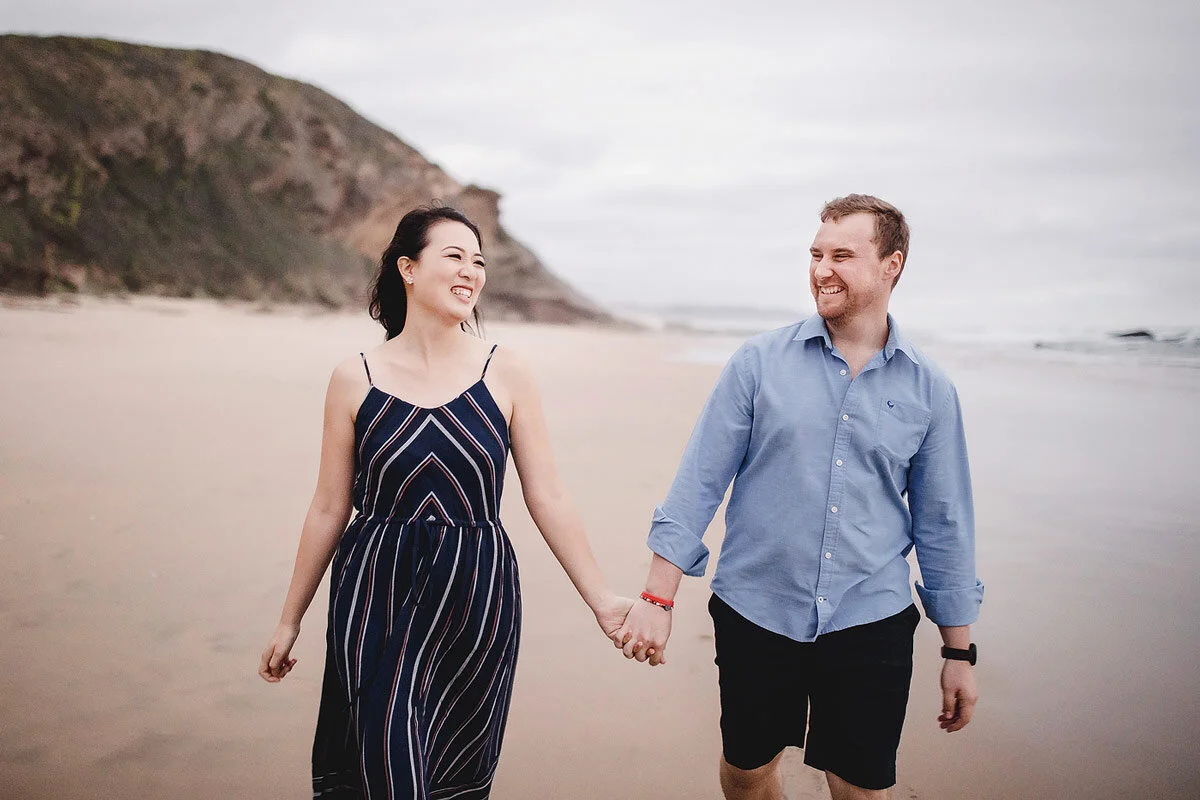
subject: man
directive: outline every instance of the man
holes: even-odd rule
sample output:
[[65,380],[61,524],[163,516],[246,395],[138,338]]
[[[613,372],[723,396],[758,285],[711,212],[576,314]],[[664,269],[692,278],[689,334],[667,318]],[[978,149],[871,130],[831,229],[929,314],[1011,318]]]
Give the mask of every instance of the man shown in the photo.
[[904,337],[888,313],[889,299],[905,265],[910,231],[899,209],[875,197],[853,194],[826,204],[811,250],[810,282],[818,313],[806,321],[748,339],[727,364],[696,425],[667,498],[656,510],[647,543],[655,553],[641,602],[635,604],[620,635],[626,657],[663,663],[674,596],[683,574],[703,576],[709,552],[701,540],[732,479],[725,538],[708,605],[714,622],[722,714],[721,784],[728,800],[783,798],[778,765],[785,745],[805,747],[805,763],[825,772],[833,800],[890,797],[912,670],[913,635],[920,616],[912,600],[906,556],[915,545],[922,580],[915,588],[927,615],[939,626],[944,644],[942,728],[953,733],[969,723],[977,698],[969,624],[976,621],[984,587],[975,574],[973,506],[959,399],[950,379]]

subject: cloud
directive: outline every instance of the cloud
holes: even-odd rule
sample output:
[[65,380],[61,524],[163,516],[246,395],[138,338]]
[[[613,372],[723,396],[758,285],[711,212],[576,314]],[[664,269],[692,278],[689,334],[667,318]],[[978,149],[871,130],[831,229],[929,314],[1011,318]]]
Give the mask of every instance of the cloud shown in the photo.
[[[419,149],[461,181],[482,183],[502,191],[505,222],[561,274],[601,298],[617,302],[660,297],[669,302],[758,303],[766,286],[804,294],[805,253],[822,201],[850,191],[875,192],[903,207],[914,226],[913,267],[904,288],[992,313],[1054,313],[1054,296],[1079,314],[1100,318],[1124,301],[1153,316],[1159,306],[1200,308],[1200,287],[1192,276],[1199,258],[1200,107],[1190,99],[1199,70],[1200,6],[1172,0],[1148,7],[1112,2],[969,4],[938,2],[837,5],[784,2],[613,2],[600,6],[567,6],[545,2],[430,4],[173,2],[60,2],[10,5],[3,17],[15,30],[88,34],[216,49],[323,87]],[[1034,285],[1050,302],[1023,303],[1018,299]]]

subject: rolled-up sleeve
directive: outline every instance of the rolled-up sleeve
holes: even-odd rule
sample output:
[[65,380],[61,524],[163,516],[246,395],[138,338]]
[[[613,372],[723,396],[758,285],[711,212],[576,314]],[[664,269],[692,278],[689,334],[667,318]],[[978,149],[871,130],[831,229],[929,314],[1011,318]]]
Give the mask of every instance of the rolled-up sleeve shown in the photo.
[[912,530],[922,581],[916,584],[916,590],[927,616],[939,626],[967,626],[977,620],[984,587],[976,575],[974,512],[964,427],[958,395],[953,385],[946,385],[943,399],[936,401],[926,436],[911,463],[908,484],[908,498],[912,519]]
[[700,415],[685,450],[677,473],[665,501],[655,509],[648,540],[650,549],[691,576],[703,576],[710,552],[701,540],[747,452],[752,426],[755,377],[752,372],[747,348],[743,346],[729,359]]

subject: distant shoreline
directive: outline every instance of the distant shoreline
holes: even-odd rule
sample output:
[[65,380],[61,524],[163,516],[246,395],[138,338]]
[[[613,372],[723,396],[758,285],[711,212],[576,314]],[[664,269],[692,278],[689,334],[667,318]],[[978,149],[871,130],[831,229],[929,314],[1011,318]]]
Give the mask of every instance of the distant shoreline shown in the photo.
[[[1057,339],[933,332],[905,326],[915,341],[936,355],[941,351],[1000,354],[1083,363],[1107,363],[1200,369],[1200,340],[1194,338],[1200,330],[1138,331],[1138,335],[1094,334],[1089,338],[1064,336]],[[692,318],[682,316],[678,307],[668,310],[675,318],[654,317],[646,309],[634,314],[615,309],[610,322],[580,321],[564,322],[528,321],[483,313],[484,336],[491,325],[591,330],[619,330],[651,336],[689,337],[693,344],[668,357],[671,361],[698,364],[723,364],[743,340],[760,332],[793,323],[804,318],[803,311],[788,319],[778,310],[764,312],[763,322],[757,326],[744,316],[736,319],[718,307],[713,316],[704,316],[709,309],[694,307],[687,309]],[[66,314],[78,309],[104,307],[167,315],[186,315],[206,309],[219,309],[234,313],[299,318],[352,318],[367,314],[365,309],[348,306],[333,308],[315,303],[285,302],[208,298],[182,298],[143,294],[58,294],[38,296],[0,292],[0,308],[39,310]],[[754,310],[736,309],[740,315]]]

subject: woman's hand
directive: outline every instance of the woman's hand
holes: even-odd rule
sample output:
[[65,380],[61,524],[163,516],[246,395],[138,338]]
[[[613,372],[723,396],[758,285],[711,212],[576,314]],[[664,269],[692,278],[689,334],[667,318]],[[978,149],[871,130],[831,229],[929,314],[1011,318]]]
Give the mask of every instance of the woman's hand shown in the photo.
[[633,600],[613,594],[609,594],[598,602],[593,609],[596,619],[606,637],[615,643],[617,634],[622,627],[629,612],[633,605]]
[[288,657],[300,631],[298,627],[281,623],[262,654],[258,673],[266,681],[272,683],[278,682],[291,671],[297,661]]

